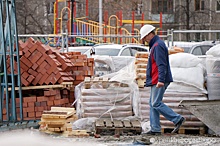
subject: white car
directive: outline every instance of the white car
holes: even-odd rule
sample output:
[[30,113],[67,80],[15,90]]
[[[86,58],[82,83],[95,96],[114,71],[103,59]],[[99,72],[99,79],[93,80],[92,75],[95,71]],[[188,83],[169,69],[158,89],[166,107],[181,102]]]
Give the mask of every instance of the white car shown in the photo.
[[136,52],[149,52],[149,51],[148,47],[142,45],[134,44],[97,44],[99,45],[94,45],[91,49],[86,51],[87,52],[83,53],[87,55],[87,57],[91,57],[93,55],[98,55],[115,56],[135,56]]

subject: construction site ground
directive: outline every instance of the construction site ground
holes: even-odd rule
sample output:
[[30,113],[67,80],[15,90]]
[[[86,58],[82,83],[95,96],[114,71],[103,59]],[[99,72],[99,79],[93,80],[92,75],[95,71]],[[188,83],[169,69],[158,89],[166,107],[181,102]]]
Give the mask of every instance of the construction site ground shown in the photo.
[[[0,135],[0,145],[3,146],[10,146],[14,145],[19,146],[73,146],[71,145],[78,146],[127,146],[142,145],[137,143],[137,141],[143,141],[147,144],[154,146],[172,146],[208,146],[206,145],[219,146],[220,144],[220,137],[214,136],[202,135],[176,134],[172,135],[168,134],[163,134],[159,136],[143,136],[139,135],[131,136],[100,136],[100,138],[95,138],[94,136],[82,137],[64,137],[60,135],[52,135],[41,132],[37,129],[18,129],[20,130],[16,130],[1,132]],[[136,141],[136,143],[133,142]]]

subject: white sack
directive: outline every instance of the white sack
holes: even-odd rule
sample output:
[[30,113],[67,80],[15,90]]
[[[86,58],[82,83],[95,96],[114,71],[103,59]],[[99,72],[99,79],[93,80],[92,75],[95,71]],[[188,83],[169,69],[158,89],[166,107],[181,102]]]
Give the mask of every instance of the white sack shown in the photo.
[[179,67],[183,68],[194,67],[198,65],[198,64],[202,62],[203,61],[196,56],[192,54],[186,53],[177,53],[175,54],[169,55],[170,66],[173,67]]
[[[195,67],[183,68],[178,68],[172,67],[171,70],[173,77],[174,82],[181,83],[185,84],[186,85],[192,86],[198,89],[204,93],[205,92],[207,92],[205,88],[204,87],[204,83],[205,79],[204,77],[205,71],[204,67],[200,64]],[[179,88],[178,86],[177,88]]]
[[209,49],[206,53],[206,55],[211,55],[215,57],[220,57],[220,44],[218,44],[214,46]]

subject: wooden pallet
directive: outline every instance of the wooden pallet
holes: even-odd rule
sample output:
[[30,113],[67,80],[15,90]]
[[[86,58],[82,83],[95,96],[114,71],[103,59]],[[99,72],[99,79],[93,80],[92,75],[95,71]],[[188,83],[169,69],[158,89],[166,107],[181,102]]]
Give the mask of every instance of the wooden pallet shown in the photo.
[[[178,131],[177,133],[180,134],[195,134],[204,135],[206,132],[206,127],[181,127]],[[164,133],[171,133],[171,131],[175,128],[173,127],[162,127],[161,132]]]
[[109,81],[109,78],[103,77],[104,78],[100,77],[96,77],[92,78],[88,77],[85,77],[84,82],[84,88],[86,89],[90,89],[92,85],[100,85],[105,89],[112,85],[114,85],[120,87],[128,87],[128,85],[123,83]]
[[119,135],[123,133],[127,133],[140,134],[142,130],[142,129],[140,121],[136,120],[130,120],[132,121],[126,120],[113,120],[113,121],[110,119],[99,119],[95,121],[95,124],[96,134],[100,134],[113,133]]

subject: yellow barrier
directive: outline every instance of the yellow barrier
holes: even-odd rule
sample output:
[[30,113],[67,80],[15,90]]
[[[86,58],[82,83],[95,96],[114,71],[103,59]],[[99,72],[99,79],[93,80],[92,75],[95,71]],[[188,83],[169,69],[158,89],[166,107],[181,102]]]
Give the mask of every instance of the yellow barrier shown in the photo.
[[[109,25],[102,24],[102,28],[103,28],[102,32],[104,32],[103,39],[99,39],[98,34],[99,36],[99,23],[94,21],[88,20],[87,22],[77,19],[76,18],[76,22],[78,29],[78,33],[81,33],[81,35],[91,35],[91,37],[76,37],[78,38],[95,43],[118,43],[122,44],[129,43],[140,43],[139,40],[135,39],[132,35],[128,30],[124,28],[120,28],[118,25],[115,27],[110,25],[110,22]],[[139,35],[139,30],[136,29],[136,33],[133,35]],[[121,37],[124,36],[126,37]]]

